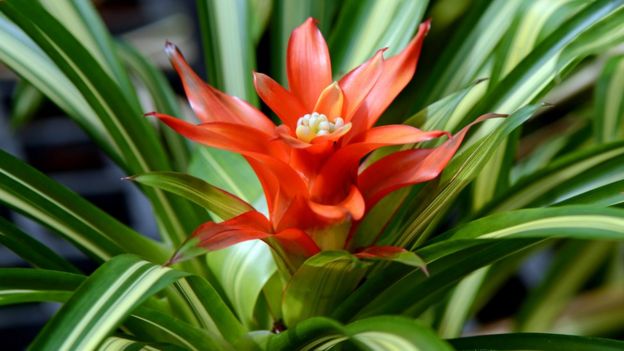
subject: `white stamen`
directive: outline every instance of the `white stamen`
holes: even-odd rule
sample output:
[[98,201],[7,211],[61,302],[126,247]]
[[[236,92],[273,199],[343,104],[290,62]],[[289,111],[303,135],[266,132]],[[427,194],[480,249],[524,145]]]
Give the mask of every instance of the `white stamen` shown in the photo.
[[311,142],[316,136],[328,135],[341,128],[345,125],[343,117],[335,117],[333,122],[328,120],[327,116],[315,112],[305,115],[297,120],[296,134],[299,139],[305,142]]

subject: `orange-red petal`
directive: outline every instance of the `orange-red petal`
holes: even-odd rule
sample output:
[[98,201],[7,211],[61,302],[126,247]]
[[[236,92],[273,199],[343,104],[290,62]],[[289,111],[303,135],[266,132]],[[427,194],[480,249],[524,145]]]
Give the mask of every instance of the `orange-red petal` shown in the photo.
[[267,75],[260,73],[254,73],[254,84],[257,92],[260,97],[267,105],[280,119],[283,123],[291,128],[295,128],[298,119],[307,113],[308,113],[301,103],[296,97]]
[[198,246],[209,250],[216,250],[225,248],[244,241],[259,239],[263,239],[271,235],[271,226],[269,220],[257,211],[249,211],[231,219],[220,223],[208,222],[201,225],[194,231],[193,236],[199,239]]
[[431,180],[437,177],[443,170],[459,148],[466,134],[473,125],[489,118],[503,116],[496,114],[488,114],[478,118],[441,145],[433,149],[423,149],[407,150],[395,153],[385,157],[368,167],[359,175],[357,183],[366,199],[367,208],[372,208],[378,201],[391,192],[403,187]]
[[354,139],[353,143],[342,148],[338,151],[328,160],[320,171],[312,189],[313,198],[329,200],[331,197],[341,193],[340,187],[350,183],[355,182],[360,159],[376,149],[385,146],[406,144],[420,142],[440,137],[449,134],[444,131],[423,131],[413,127],[404,125],[389,125],[374,128],[367,131]]
[[289,89],[292,94],[298,97],[303,105],[308,111],[312,111],[318,98],[325,87],[332,83],[331,63],[327,45],[320,31],[317,27],[314,19],[310,18],[293,31],[289,40],[287,52],[287,73],[289,84]]
[[190,104],[197,117],[204,123],[211,122],[221,122],[242,124],[250,126],[268,133],[275,126],[266,116],[243,100],[226,94],[217,90],[204,82],[192,69],[188,64],[176,46],[171,43],[167,42],[165,50],[170,59],[171,63],[178,73],[183,83],[184,88]]
[[375,84],[382,73],[383,67],[383,52],[386,50],[384,49],[378,51],[373,57],[366,62],[352,70],[341,79],[340,78],[339,84],[342,89],[344,94],[343,117],[347,123],[350,121],[353,115],[358,109]]
[[390,104],[409,82],[412,78],[415,72],[417,63],[424,39],[430,27],[430,22],[426,21],[420,25],[418,32],[415,37],[402,52],[397,55],[390,58],[383,63],[383,71],[359,108],[352,118],[354,125],[353,133],[355,135],[373,126],[377,120]]
[[352,185],[348,194],[340,203],[334,204],[323,204],[312,201],[309,202],[310,207],[314,213],[328,221],[333,222],[339,221],[343,219],[348,215],[354,220],[358,220],[362,218],[365,212],[365,202],[363,197],[359,190],[356,186]]
[[320,249],[314,241],[306,233],[299,229],[295,228],[290,228],[279,232],[274,236],[284,249],[286,251],[292,254],[308,257],[312,256],[320,251]]
[[277,144],[272,142],[276,137],[268,134],[248,126],[231,123],[218,122],[196,125],[174,117],[163,114],[151,113],[147,116],[154,116],[159,118],[163,122],[180,134],[193,141],[206,145],[243,154],[247,154],[254,153],[272,155],[280,158],[285,158],[285,150]]

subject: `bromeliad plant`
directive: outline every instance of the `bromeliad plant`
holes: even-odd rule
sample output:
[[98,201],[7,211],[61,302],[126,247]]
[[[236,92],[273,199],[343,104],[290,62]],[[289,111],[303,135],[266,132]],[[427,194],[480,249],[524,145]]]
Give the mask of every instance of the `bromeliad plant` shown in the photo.
[[[448,135],[445,131],[424,131],[408,125],[373,126],[383,112],[412,78],[425,36],[430,26],[429,21],[421,25],[416,36],[401,53],[385,61],[381,49],[367,62],[355,68],[337,82],[333,82],[328,48],[320,31],[311,18],[294,30],[288,44],[287,72],[290,90],[286,90],[268,76],[258,73],[254,77],[255,87],[263,101],[274,110],[282,122],[278,127],[261,112],[243,101],[218,91],[205,83],[193,72],[177,49],[170,43],[165,47],[173,65],[181,77],[192,108],[202,123],[197,126],[165,114],[151,113],[179,133],[194,141],[244,155],[262,184],[269,211],[269,219],[259,212],[252,209],[220,223],[207,222],[194,231],[192,244],[210,250],[221,249],[246,240],[264,239],[278,254],[286,275],[294,274],[306,259],[322,251],[337,250],[352,250],[357,257],[391,259],[423,265],[414,254],[400,247],[375,245],[379,238],[364,247],[355,246],[360,242],[353,237],[360,222],[380,200],[394,190],[436,178],[454,155],[468,130],[468,126],[437,148],[408,150],[387,156],[360,170],[360,160],[375,150],[385,146],[419,143]],[[238,207],[250,209],[251,205],[244,203]]]
[[[77,0],[32,1],[0,0],[0,59],[23,78],[17,102],[44,95],[74,119],[147,195],[160,228],[161,242],[144,237],[6,152],[0,152],[0,201],[48,227],[103,265],[89,276],[9,222],[0,219],[0,241],[34,268],[0,268],[0,304],[51,301],[64,303],[31,344],[33,350],[185,349],[198,350],[426,350],[623,349],[621,341],[583,336],[623,333],[624,303],[621,241],[624,237],[622,142],[624,59],[611,49],[624,42],[624,1],[481,1],[451,15],[443,10],[449,2],[401,1],[246,1],[197,1],[211,86],[193,71],[173,43],[164,48],[179,76],[199,124],[186,121],[164,77],[129,45],[112,40],[89,2]],[[461,337],[464,326],[492,297],[528,255],[540,249],[553,252],[552,264],[511,321],[504,335]],[[252,74],[256,45],[265,30],[271,21],[273,76],[288,83],[286,89],[263,73]],[[145,116],[131,77],[150,92],[160,124]],[[588,85],[596,85],[596,96],[585,105],[568,102]],[[413,79],[421,48],[429,42],[445,43],[441,49],[424,50],[417,81]],[[440,28],[425,40],[431,22],[418,25],[427,9]],[[256,93],[277,118],[272,120],[257,107]],[[444,33],[461,18],[461,25],[449,42]],[[541,108],[543,101],[558,104],[554,112]],[[537,115],[543,128],[528,119]],[[15,120],[26,119],[17,108]],[[545,123],[548,116],[561,124]]]

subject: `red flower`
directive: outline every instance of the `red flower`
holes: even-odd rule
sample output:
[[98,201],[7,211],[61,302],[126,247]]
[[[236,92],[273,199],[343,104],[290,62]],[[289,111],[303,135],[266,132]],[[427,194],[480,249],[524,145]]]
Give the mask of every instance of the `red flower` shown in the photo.
[[[430,180],[438,176],[458,149],[469,127],[452,136],[443,131],[424,131],[405,125],[372,126],[413,76],[424,38],[430,27],[429,21],[421,24],[415,37],[401,53],[386,60],[381,49],[369,60],[353,70],[336,82],[332,78],[331,61],[326,43],[312,18],[294,30],[288,44],[287,60],[288,90],[264,74],[254,72],[254,83],[259,96],[281,118],[282,124],[277,126],[263,114],[242,100],[225,94],[204,83],[192,70],[174,45],[167,43],[166,51],[180,76],[192,108],[202,124],[194,125],[170,116],[153,113],[170,127],[191,140],[244,155],[256,173],[264,189],[270,214],[270,220],[253,211],[220,223],[206,223],[197,229],[195,236],[200,238],[200,245],[208,249],[218,249],[249,239],[265,239],[275,247],[275,240],[286,252],[309,256],[323,249],[346,249],[348,229],[358,221],[383,197],[398,188]],[[448,135],[448,140],[437,148],[409,150],[393,153],[360,171],[360,160],[374,150],[384,146],[416,143]]]

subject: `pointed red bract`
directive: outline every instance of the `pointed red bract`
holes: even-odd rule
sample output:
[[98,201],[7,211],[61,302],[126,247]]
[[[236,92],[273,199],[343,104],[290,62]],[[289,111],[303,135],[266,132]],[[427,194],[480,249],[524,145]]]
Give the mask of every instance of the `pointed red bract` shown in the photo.
[[173,66],[178,73],[181,79],[190,104],[197,117],[204,123],[213,122],[219,122],[234,123],[251,126],[266,133],[270,133],[274,127],[273,124],[266,116],[246,102],[238,98],[230,96],[219,91],[207,84],[193,71],[175,45],[167,43],[165,49]]
[[357,67],[343,77],[339,82],[344,94],[344,98],[343,117],[347,122],[351,121],[353,114],[357,111],[361,104],[368,95],[377,82],[383,70],[383,53],[386,49],[381,49],[372,58],[363,64]]
[[[336,248],[345,240],[345,249],[359,222],[380,199],[398,188],[430,180],[439,175],[457,151],[471,124],[454,136],[444,131],[423,131],[407,125],[390,125],[373,128],[375,122],[413,77],[424,38],[429,28],[429,22],[422,23],[416,36],[401,53],[387,60],[383,58],[384,49],[337,81],[333,82],[329,54],[326,43],[314,20],[310,19],[294,30],[288,44],[287,71],[289,90],[266,75],[254,72],[254,85],[260,97],[277,115],[284,124],[276,126],[264,114],[240,99],[226,95],[205,83],[193,72],[177,49],[169,43],[166,50],[182,80],[192,108],[203,123],[195,125],[173,117],[156,113],[150,113],[187,138],[202,144],[239,153],[245,157],[260,181],[267,201],[269,219],[254,210],[220,223],[208,222],[199,227],[193,235],[206,250],[215,250],[248,240],[261,239],[280,251],[287,265],[296,265],[326,246],[326,235],[337,235],[331,247]],[[361,170],[362,159],[377,148],[393,145],[413,144],[441,137],[450,138],[437,148],[409,150],[394,153]],[[399,247],[370,247],[359,250],[355,255],[361,258],[388,258],[419,263]],[[480,117],[475,123],[491,116]]]
[[287,73],[289,85],[289,89],[294,95],[298,97],[305,108],[311,111],[314,107],[317,100],[320,94],[332,81],[332,75],[330,57],[327,45],[320,31],[317,27],[314,19],[310,18],[304,23],[293,31],[288,43],[287,54]]
[[356,135],[363,131],[368,129],[374,125],[377,120],[390,104],[406,86],[413,77],[424,39],[430,28],[430,21],[427,21],[419,26],[419,30],[415,37],[402,52],[383,62],[383,71],[373,87],[352,119],[354,126],[352,135]]
[[254,82],[255,88],[258,94],[271,110],[273,110],[283,123],[291,128],[295,128],[298,118],[306,114],[307,110],[303,106],[299,100],[270,77],[261,73],[254,73]]
[[368,208],[372,208],[378,201],[391,192],[400,188],[434,179],[441,173],[459,148],[465,136],[473,125],[489,118],[504,116],[497,114],[488,114],[478,118],[441,145],[433,149],[423,149],[407,150],[391,154],[374,163],[363,171],[358,178],[358,185],[364,194]]

